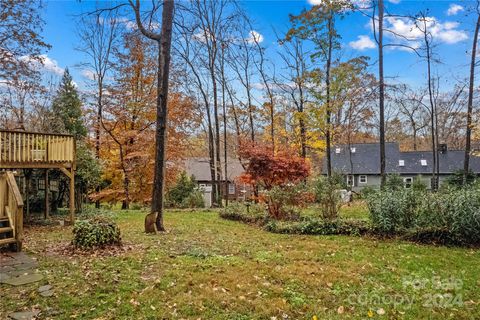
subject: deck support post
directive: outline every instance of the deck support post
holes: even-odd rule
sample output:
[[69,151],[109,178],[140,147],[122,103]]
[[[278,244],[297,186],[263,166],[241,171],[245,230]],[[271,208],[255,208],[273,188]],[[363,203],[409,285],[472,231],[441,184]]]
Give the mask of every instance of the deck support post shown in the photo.
[[70,219],[70,223],[74,224],[75,216],[75,183],[74,179],[75,175],[75,168],[71,166],[70,170],[69,170],[65,168],[60,168],[60,169],[69,179],[69,203]]
[[44,218],[47,219],[49,218],[50,213],[49,192],[49,171],[47,168],[45,171],[45,207]]
[[69,190],[70,194],[69,199],[70,219],[70,221],[73,225],[75,217],[75,187],[74,176],[75,176],[74,172],[74,168],[72,166],[70,174],[70,186]]

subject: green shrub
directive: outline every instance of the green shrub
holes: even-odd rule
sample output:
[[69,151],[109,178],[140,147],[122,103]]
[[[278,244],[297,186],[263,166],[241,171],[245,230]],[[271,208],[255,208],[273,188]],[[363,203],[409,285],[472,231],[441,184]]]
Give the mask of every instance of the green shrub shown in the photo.
[[416,176],[413,181],[412,186],[411,188],[416,192],[426,192],[428,187],[426,183],[424,181],[422,177],[423,176]]
[[397,174],[391,174],[387,176],[385,187],[388,190],[395,191],[400,190],[404,188],[404,183],[402,178]]
[[338,189],[342,189],[342,185],[340,181],[337,176],[333,176],[329,178],[325,177],[320,177],[316,180],[315,185],[315,194],[316,200],[320,205],[322,217],[325,219],[332,220],[338,218],[338,214],[342,203],[341,195]]
[[181,208],[196,207],[196,205],[200,205],[200,207],[204,207],[203,196],[201,203],[198,197],[201,197],[201,192],[197,188],[197,184],[193,177],[188,177],[184,170],[177,179],[176,184],[171,189],[167,191],[165,203],[166,207]]
[[369,232],[370,228],[367,222],[363,220],[324,220],[316,218],[310,218],[297,222],[275,221],[274,220],[270,221],[265,225],[264,229],[268,231],[276,233],[289,234],[327,235],[361,235]]
[[257,204],[249,204],[248,208],[243,203],[235,202],[231,202],[228,207],[223,208],[220,212],[219,216],[224,219],[236,221],[241,221],[247,223],[258,224],[262,224],[268,219],[266,211],[264,206]]
[[375,232],[382,234],[397,234],[416,241],[466,245],[467,244],[480,244],[480,188],[474,186],[460,189],[452,187],[446,187],[436,193],[432,193],[410,189],[404,189],[393,191],[383,191],[370,194],[367,199],[372,226]]
[[367,199],[369,195],[373,194],[374,193],[378,190],[371,186],[366,186],[368,187],[363,187],[361,191],[360,192],[360,198],[363,199]]
[[80,220],[76,221],[73,230],[74,237],[72,241],[72,245],[77,248],[85,249],[89,249],[111,245],[119,245],[121,242],[120,230],[117,224],[110,218],[102,216],[97,216],[87,220]]
[[391,190],[372,193],[367,197],[367,203],[373,228],[382,234],[391,234],[401,232],[411,227],[415,218],[415,211],[419,201],[421,193],[417,193],[413,190],[407,189],[398,189],[395,191]]
[[200,190],[194,189],[188,196],[183,199],[179,206],[179,207],[184,208],[204,208],[205,206],[204,197],[203,199],[203,194]]
[[415,223],[416,227],[414,233],[422,233],[423,230],[437,231],[442,233],[448,242],[452,242],[458,244],[480,244],[480,189],[474,188],[467,188],[461,189],[447,188],[440,192],[428,195],[419,205],[417,211],[417,215]]
[[[456,171],[446,179],[446,183],[445,185],[449,187],[461,188],[464,184],[464,170],[461,169]],[[475,179],[476,177],[474,173],[471,170],[467,173],[466,178],[466,185],[472,185],[475,183]]]
[[263,195],[264,195],[267,201],[267,207],[270,218],[271,217],[278,220],[297,220],[300,216],[298,208],[303,206],[313,201],[313,195],[308,190],[306,183],[299,183],[297,184],[282,186],[275,186],[268,190],[264,191]]

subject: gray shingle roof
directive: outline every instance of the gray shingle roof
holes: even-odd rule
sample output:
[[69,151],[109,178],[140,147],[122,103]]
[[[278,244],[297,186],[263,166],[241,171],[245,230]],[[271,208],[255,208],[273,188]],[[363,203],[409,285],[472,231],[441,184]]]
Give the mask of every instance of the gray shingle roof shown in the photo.
[[[380,147],[378,143],[366,143],[364,144],[351,144],[350,148],[355,148],[355,152],[351,152],[347,145],[341,145],[333,147],[331,152],[332,164],[332,168],[334,172],[360,174],[380,174]],[[424,151],[400,152],[398,143],[386,143],[386,169],[387,173],[412,174],[428,174],[432,172],[432,152]],[[447,152],[439,155],[440,171],[441,174],[448,174],[463,169],[464,151],[456,150],[448,150]],[[471,156],[471,170],[480,175],[480,157]],[[404,166],[399,166],[399,160],[404,160]],[[324,161],[323,168],[323,172],[326,172],[326,161]],[[426,166],[422,165],[421,160],[426,160]],[[340,153],[337,153],[337,149],[340,149]]]
[[[211,181],[210,165],[209,158],[190,158],[185,160],[185,168],[186,172],[189,176],[193,175],[197,181]],[[228,168],[227,166],[228,181],[234,181],[238,177],[244,172],[243,168],[239,160],[231,158],[227,160]],[[222,177],[224,177],[224,163],[222,158],[221,170],[222,168]]]

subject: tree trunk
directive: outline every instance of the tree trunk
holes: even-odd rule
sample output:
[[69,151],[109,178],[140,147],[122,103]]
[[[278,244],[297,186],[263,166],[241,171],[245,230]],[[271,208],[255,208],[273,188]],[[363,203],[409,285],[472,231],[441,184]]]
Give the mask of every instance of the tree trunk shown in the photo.
[[165,169],[165,155],[167,139],[167,119],[168,115],[167,104],[168,100],[169,78],[170,56],[172,35],[172,31],[174,4],[174,0],[165,0],[162,15],[162,22],[160,38],[158,42],[159,47],[158,64],[157,95],[156,135],[154,181],[152,197],[152,203],[151,210],[156,216],[155,224],[158,231],[165,231],[163,220]]
[[[103,86],[100,79],[99,79],[98,87],[99,93],[98,91],[97,110],[97,117],[96,122],[97,120],[95,131],[95,157],[97,160],[100,159],[100,148],[101,144],[100,137],[100,131],[102,112],[102,104]],[[100,207],[100,200],[96,200],[95,203],[95,208],[99,209]],[[95,190],[97,194],[100,192],[100,186],[97,186]]]
[[467,113],[466,136],[464,167],[463,184],[466,184],[469,170],[470,155],[471,149],[472,124],[473,104],[474,83],[475,77],[475,69],[477,49],[478,36],[480,27],[480,11],[478,14],[475,30],[472,48],[471,59],[470,72],[469,87],[469,91],[467,107]]
[[379,13],[378,17],[379,21],[378,25],[378,29],[379,71],[379,101],[380,123],[379,133],[380,143],[380,165],[381,183],[381,187],[384,187],[386,183],[386,162],[385,139],[385,126],[384,103],[384,87],[384,77],[383,54],[383,29],[384,9],[384,5],[383,0],[379,0],[378,5]]
[[327,167],[327,176],[330,177],[332,176],[331,151],[331,112],[332,112],[330,104],[330,75],[332,55],[333,35],[333,14],[331,11],[328,23],[328,39],[329,43],[328,48],[328,53],[326,65],[326,123],[326,145]]
[[228,188],[228,164],[227,157],[228,159],[227,148],[227,126],[226,103],[226,98],[225,94],[226,86],[224,62],[224,50],[226,46],[222,45],[222,56],[221,65],[222,87],[222,100],[223,122],[223,137],[224,165],[225,187],[224,191],[225,197],[225,206],[229,207],[228,206],[229,195]]
[[[213,99],[215,127],[215,161],[216,183],[216,187],[215,189],[217,202],[216,204],[218,208],[222,205],[221,184],[220,186],[222,180],[221,173],[220,145],[220,135],[218,109],[217,83],[214,71],[215,65],[213,60],[211,67],[211,76],[213,87]],[[216,55],[213,58],[214,60]]]
[[431,74],[431,67],[430,44],[427,35],[426,30],[424,35],[425,39],[427,58],[427,70],[429,99],[431,115],[431,128],[432,150],[432,190],[436,191],[438,185],[437,174],[437,146],[438,140],[437,142],[436,119],[436,108],[434,103]]

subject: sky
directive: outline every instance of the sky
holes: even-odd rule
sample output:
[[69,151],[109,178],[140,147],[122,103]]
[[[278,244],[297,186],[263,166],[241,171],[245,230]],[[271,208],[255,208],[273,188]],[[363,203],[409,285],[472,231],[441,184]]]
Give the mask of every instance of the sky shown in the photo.
[[[441,89],[448,90],[456,83],[463,81],[468,76],[469,55],[471,50],[474,25],[474,17],[469,9],[474,6],[475,1],[421,1],[385,0],[386,12],[397,15],[412,15],[428,9],[429,22],[433,25],[431,30],[434,37],[436,57],[441,61],[435,64],[434,71],[442,78]],[[80,64],[87,58],[76,49],[79,44],[77,33],[76,18],[79,14],[91,11],[95,7],[96,1],[60,0],[46,0],[42,13],[45,23],[43,35],[45,39],[52,47],[45,55],[45,71],[60,77],[67,66],[79,87],[85,90],[88,79],[88,72]],[[262,45],[266,47],[268,59],[281,69],[281,60],[276,53],[278,46],[275,36],[289,29],[289,14],[297,14],[322,0],[250,0],[240,2],[254,22],[255,32],[261,35]],[[345,19],[337,22],[338,29],[341,36],[341,56],[346,59],[361,55],[370,56],[371,71],[376,72],[377,51],[373,36],[371,20],[360,13],[349,13]],[[411,51],[401,47],[392,47],[385,48],[385,71],[388,81],[406,83],[416,87],[425,85],[426,64]],[[421,36],[406,19],[392,17],[385,20],[386,27],[411,39],[409,45],[417,46]],[[386,33],[385,43],[395,44],[404,42]]]

